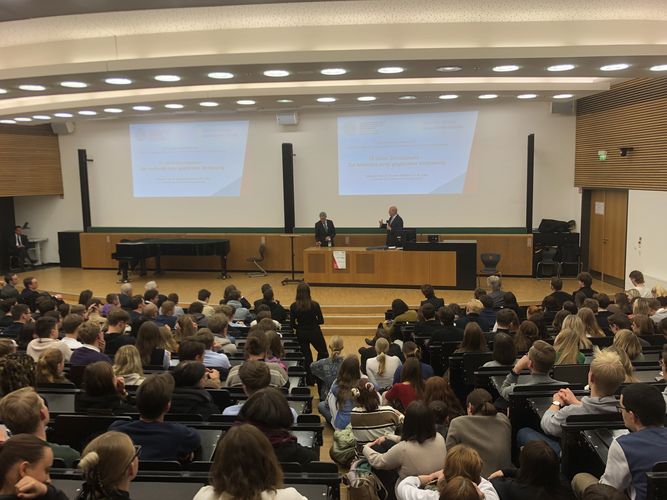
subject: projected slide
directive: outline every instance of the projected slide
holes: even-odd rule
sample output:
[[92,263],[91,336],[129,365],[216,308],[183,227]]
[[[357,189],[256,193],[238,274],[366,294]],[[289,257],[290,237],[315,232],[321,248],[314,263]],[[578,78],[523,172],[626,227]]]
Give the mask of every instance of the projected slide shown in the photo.
[[339,195],[432,194],[462,193],[477,119],[477,111],[460,112],[338,117],[338,128]]
[[133,185],[133,195],[138,198],[147,197],[196,197],[219,196],[239,196],[243,174],[248,130],[248,121],[207,121],[183,123],[130,124]]

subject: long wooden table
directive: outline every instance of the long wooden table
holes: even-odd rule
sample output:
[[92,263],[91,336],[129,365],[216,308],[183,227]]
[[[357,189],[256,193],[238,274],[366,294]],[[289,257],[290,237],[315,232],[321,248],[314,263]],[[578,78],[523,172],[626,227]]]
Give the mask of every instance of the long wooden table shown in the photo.
[[[427,283],[440,288],[461,289],[474,289],[476,277],[476,242],[467,240],[441,243],[439,250],[412,251],[397,249],[371,249],[364,247],[312,247],[304,250],[304,280],[311,285],[391,286],[420,286]],[[343,270],[334,265],[334,251],[345,252],[346,265]]]

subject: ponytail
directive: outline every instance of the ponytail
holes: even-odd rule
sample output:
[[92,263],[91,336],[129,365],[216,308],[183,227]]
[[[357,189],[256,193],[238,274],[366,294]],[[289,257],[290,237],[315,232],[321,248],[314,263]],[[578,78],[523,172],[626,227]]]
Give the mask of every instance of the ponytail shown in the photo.
[[466,400],[467,404],[473,407],[472,415],[493,416],[497,415],[497,410],[493,403],[491,394],[485,389],[478,388],[473,390],[468,396]]
[[343,345],[343,341],[342,337],[338,336],[334,336],[331,340],[329,347],[331,350],[331,359],[335,360],[340,357],[344,347]]
[[475,415],[490,416],[494,416],[497,414],[497,410],[493,403],[489,402],[485,402],[480,405],[474,408],[473,413]]
[[384,338],[378,338],[375,345],[375,350],[377,354],[378,366],[378,375],[383,376],[386,370],[386,353],[389,348],[389,342]]

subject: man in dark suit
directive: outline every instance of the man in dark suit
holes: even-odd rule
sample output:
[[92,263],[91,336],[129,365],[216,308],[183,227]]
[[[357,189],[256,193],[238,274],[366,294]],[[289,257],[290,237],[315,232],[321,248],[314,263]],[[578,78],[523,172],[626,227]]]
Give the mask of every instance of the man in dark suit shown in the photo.
[[400,215],[398,215],[398,211],[396,206],[390,206],[388,211],[389,217],[386,221],[379,220],[380,228],[387,229],[386,244],[388,246],[396,246],[396,236],[395,232],[399,230],[403,229],[404,225],[403,221]]
[[443,330],[443,327],[439,320],[436,319],[436,310],[431,302],[426,302],[421,305],[420,310],[422,320],[415,326],[415,335],[432,337],[437,332]]
[[9,251],[11,256],[16,256],[20,270],[23,271],[25,267],[25,263],[26,257],[34,267],[34,262],[27,253],[29,242],[28,237],[22,234],[22,226],[15,226],[15,233],[10,239],[10,244]]
[[327,215],[324,211],[319,214],[319,221],[315,223],[315,234],[316,244],[319,246],[334,246],[334,238],[336,234],[335,227],[333,221],[327,219]]

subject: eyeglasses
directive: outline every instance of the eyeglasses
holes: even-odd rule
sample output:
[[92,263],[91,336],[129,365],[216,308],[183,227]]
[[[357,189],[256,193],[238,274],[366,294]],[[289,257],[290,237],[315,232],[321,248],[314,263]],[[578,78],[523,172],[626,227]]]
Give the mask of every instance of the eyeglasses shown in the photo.
[[623,411],[630,412],[628,411],[632,411],[620,404],[617,404],[616,406],[618,413],[622,413]]
[[134,458],[138,457],[142,448],[142,446],[140,445],[134,445],[133,447],[135,452],[133,458],[132,458],[134,461]]

